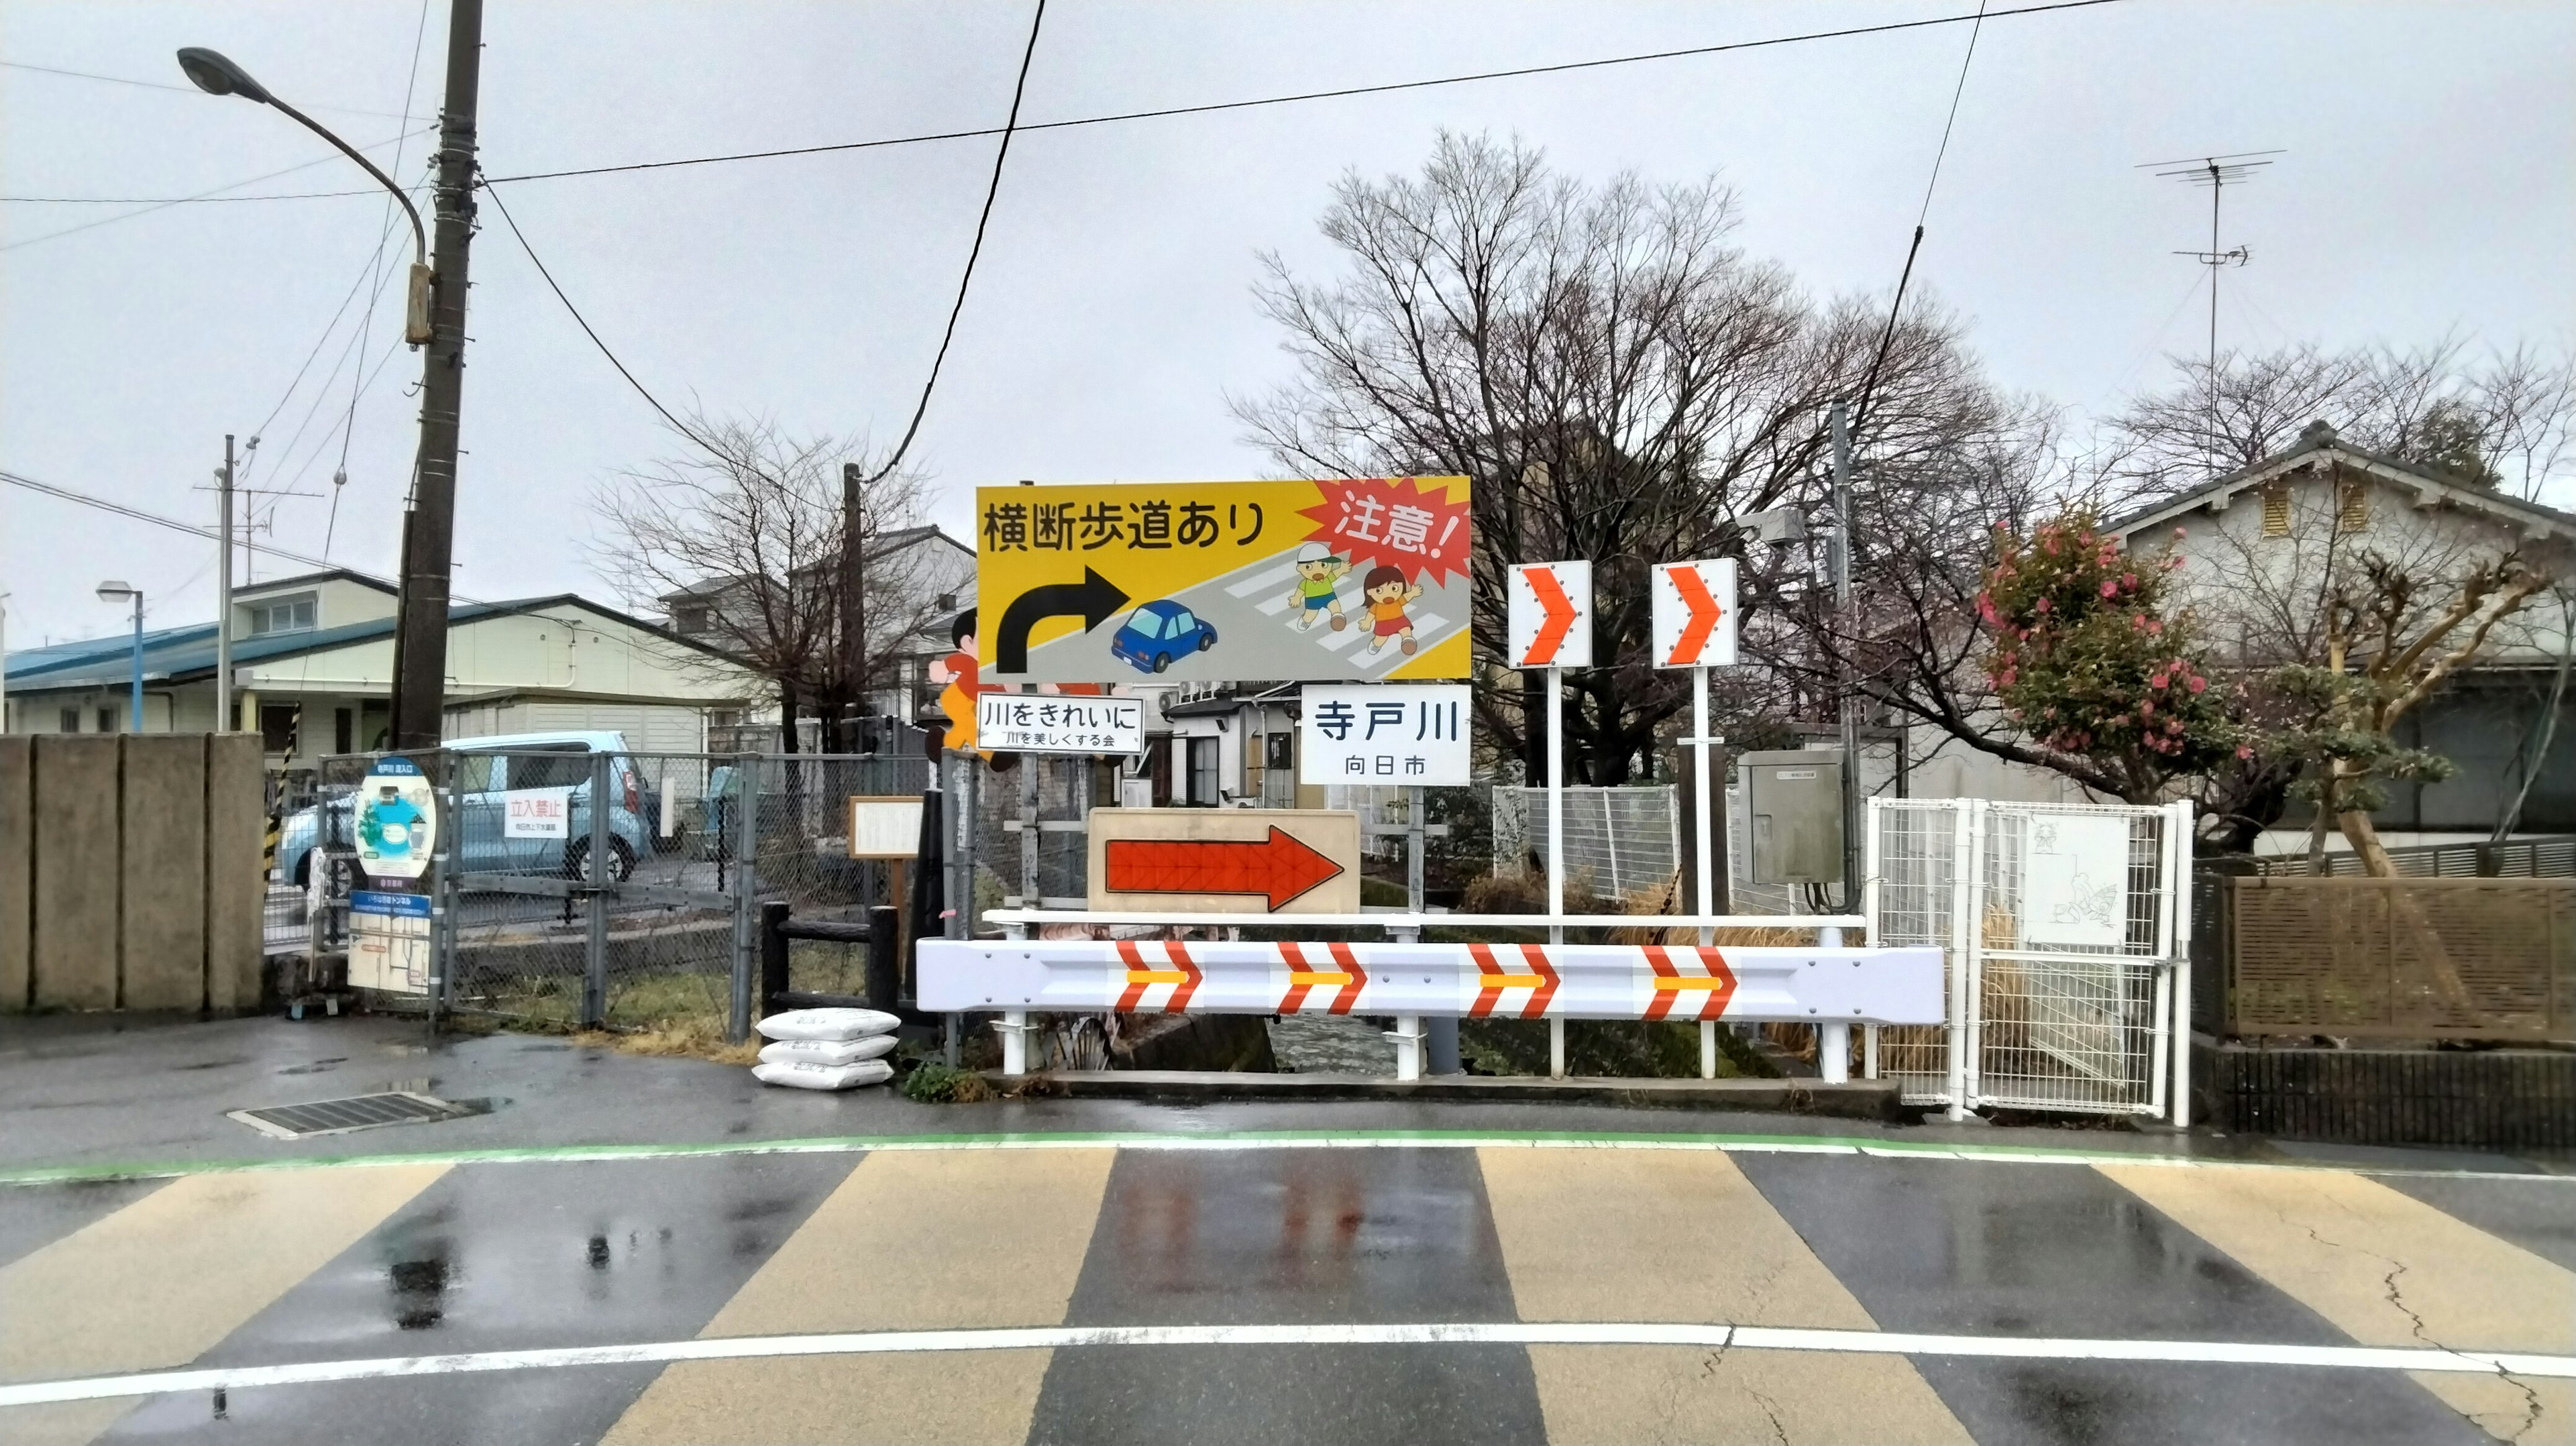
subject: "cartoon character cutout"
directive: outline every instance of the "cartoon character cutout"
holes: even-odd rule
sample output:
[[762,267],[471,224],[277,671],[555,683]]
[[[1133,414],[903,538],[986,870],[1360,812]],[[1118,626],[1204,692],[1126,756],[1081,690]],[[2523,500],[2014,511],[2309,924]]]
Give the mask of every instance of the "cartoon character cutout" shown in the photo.
[[926,670],[931,682],[945,684],[939,703],[949,722],[944,746],[955,751],[977,751],[977,699],[981,694],[1008,691],[1002,684],[981,684],[976,636],[977,610],[969,608],[959,614],[952,628],[952,642],[958,651],[931,663]]
[[1379,565],[1366,574],[1362,591],[1375,630],[1367,650],[1371,655],[1381,651],[1391,638],[1399,641],[1403,654],[1412,655],[1417,649],[1414,625],[1407,612],[1408,605],[1423,595],[1421,586],[1409,584],[1403,570],[1390,565]]
[[1339,632],[1349,624],[1336,590],[1338,580],[1350,571],[1350,564],[1321,542],[1308,542],[1301,547],[1295,557],[1296,586],[1287,597],[1295,612],[1290,626],[1301,633],[1310,630],[1319,619],[1328,617],[1331,629]]

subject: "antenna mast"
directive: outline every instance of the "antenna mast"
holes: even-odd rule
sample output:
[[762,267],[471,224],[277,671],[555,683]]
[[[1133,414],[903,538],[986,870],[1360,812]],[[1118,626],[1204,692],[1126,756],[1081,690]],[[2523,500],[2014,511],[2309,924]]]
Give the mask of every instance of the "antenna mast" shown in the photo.
[[2211,268],[2211,288],[2206,366],[2213,407],[2216,393],[2216,347],[2218,316],[2218,269],[2232,262],[2241,267],[2250,260],[2250,250],[2241,244],[2224,252],[2220,248],[2220,219],[2223,191],[2229,184],[2241,184],[2256,171],[2274,164],[2267,158],[2287,153],[2284,148],[2253,152],[2142,164],[2136,168],[2153,170],[2157,176],[2176,180],[2187,185],[2207,187],[2211,193],[2211,231],[2208,251],[2177,251],[2172,254],[2188,256]]

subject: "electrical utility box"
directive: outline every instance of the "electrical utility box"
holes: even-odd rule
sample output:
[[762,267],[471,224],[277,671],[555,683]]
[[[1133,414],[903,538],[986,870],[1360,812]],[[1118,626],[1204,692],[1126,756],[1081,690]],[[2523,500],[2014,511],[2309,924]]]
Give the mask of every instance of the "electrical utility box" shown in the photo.
[[1738,758],[1748,813],[1750,879],[1757,884],[1842,883],[1844,876],[1843,754],[1837,749],[1747,752]]

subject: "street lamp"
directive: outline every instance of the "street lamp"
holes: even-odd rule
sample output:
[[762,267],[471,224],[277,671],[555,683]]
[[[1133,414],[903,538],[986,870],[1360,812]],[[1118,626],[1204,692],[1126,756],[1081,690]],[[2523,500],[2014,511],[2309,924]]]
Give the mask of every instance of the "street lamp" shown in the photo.
[[415,260],[410,269],[406,294],[405,341],[419,347],[432,339],[431,299],[433,274],[428,263],[424,224],[415,206],[401,188],[363,155],[339,137],[270,92],[234,62],[209,48],[187,47],[176,52],[181,69],[198,88],[212,95],[236,95],[277,109],[329,142],[361,166],[401,203],[415,236]]
[[143,628],[144,592],[121,581],[109,580],[98,585],[96,595],[103,602],[115,603],[129,597],[132,601],[133,633],[129,731],[139,735],[144,731],[143,714]]

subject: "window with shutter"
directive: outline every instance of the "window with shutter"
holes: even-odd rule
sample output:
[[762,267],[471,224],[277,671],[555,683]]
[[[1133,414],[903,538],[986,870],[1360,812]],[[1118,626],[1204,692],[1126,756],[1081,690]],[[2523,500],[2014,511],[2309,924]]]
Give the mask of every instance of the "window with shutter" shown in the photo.
[[2287,487],[2280,482],[2265,485],[2262,492],[2263,511],[2262,534],[2266,537],[2286,537],[2290,535],[2290,499]]
[[2348,480],[2339,487],[2337,526],[2339,532],[2357,532],[2366,530],[2369,524],[2369,499],[2366,482]]

